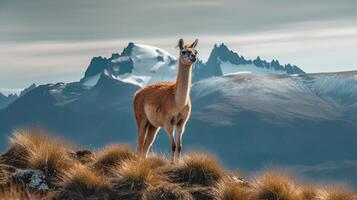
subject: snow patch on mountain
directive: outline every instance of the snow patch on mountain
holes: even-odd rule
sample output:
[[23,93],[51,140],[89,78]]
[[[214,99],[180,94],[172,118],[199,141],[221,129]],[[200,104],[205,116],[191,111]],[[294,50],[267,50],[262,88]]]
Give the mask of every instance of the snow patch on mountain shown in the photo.
[[90,88],[96,85],[101,75],[100,72],[99,74],[87,78],[82,81],[82,84],[88,88]]
[[175,80],[177,69],[176,62],[175,58],[165,51],[158,48],[146,45],[134,44],[130,57],[133,61],[133,69],[131,73],[127,73],[121,74],[117,76],[120,80],[130,82],[142,86],[150,84],[155,82],[162,81],[171,81]]
[[256,65],[250,64],[236,65],[231,63],[227,61],[225,62],[223,61],[222,60],[220,65],[223,75],[231,75],[236,74],[247,73],[261,76],[274,75],[281,74],[285,74],[287,73],[281,70],[273,70],[265,68],[261,68],[254,66]]
[[249,73],[261,76],[266,76],[280,74],[304,74],[304,71],[294,65],[288,64],[284,65],[280,64],[278,60],[273,60],[270,62],[263,60],[258,56],[257,58],[253,60],[247,59],[243,57],[229,49],[224,43],[219,45],[215,45],[206,63],[201,62],[197,62],[194,67],[193,72],[193,80],[194,82],[208,78],[218,76],[241,73]]
[[111,78],[136,85],[143,86],[160,81],[171,81],[175,80],[177,70],[176,59],[167,52],[159,48],[147,45],[129,43],[128,45],[121,54],[114,53],[109,59],[100,57],[93,58],[90,65],[87,70],[85,76],[81,81],[86,87],[93,87],[98,81],[102,73],[106,73]]

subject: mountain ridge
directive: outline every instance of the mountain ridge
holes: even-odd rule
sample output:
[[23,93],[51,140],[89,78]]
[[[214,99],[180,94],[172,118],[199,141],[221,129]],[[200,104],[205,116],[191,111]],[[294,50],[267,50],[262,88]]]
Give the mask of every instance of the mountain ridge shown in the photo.
[[[291,64],[281,65],[276,59],[269,62],[263,60],[258,56],[255,60],[246,59],[228,48],[223,42],[219,45],[215,44],[206,62],[199,60],[193,65],[193,82],[215,76],[220,76],[225,75],[221,64],[225,62],[231,63],[233,65],[230,70],[234,72],[241,72],[240,66],[245,66],[252,69],[251,70],[253,74],[254,68],[258,68],[265,69],[269,73],[264,73],[261,75],[266,75],[278,73],[283,74],[303,74],[305,72],[296,66]],[[136,49],[143,48],[140,46],[147,46],[129,42],[120,54],[118,53],[113,53],[110,58],[101,57],[101,56],[93,58],[88,66],[84,76],[80,81],[83,81],[104,72],[104,69],[111,71],[114,76],[123,76],[127,79],[135,68],[136,62],[136,57],[146,57],[142,55],[133,55],[133,51]],[[175,81],[175,74],[177,70],[177,59],[160,49],[153,47],[158,54],[155,58],[158,63],[165,62],[164,57],[166,56],[170,59],[164,64],[165,68],[161,67],[161,73],[164,74],[160,77],[162,80]],[[153,68],[151,71],[146,74],[132,75],[134,77],[138,78],[138,76],[154,76],[159,70]],[[142,86],[152,82],[144,80],[148,78],[142,78],[140,82],[130,79],[130,81]],[[149,68],[155,64],[149,63],[147,67]],[[155,81],[160,81],[159,78],[154,78]],[[140,59],[145,62],[145,58]],[[126,78],[124,74],[128,74]]]

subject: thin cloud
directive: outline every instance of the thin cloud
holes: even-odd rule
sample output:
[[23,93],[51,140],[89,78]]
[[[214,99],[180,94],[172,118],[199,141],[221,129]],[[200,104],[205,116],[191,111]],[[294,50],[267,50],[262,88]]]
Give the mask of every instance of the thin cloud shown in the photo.
[[[195,38],[199,38],[199,44],[200,58],[206,60],[214,44],[223,42],[227,44],[231,49],[248,58],[254,58],[257,56],[268,60],[277,59],[283,63],[290,63],[295,64],[309,72],[356,70],[357,66],[352,66],[351,63],[357,63],[355,56],[351,54],[356,51],[357,41],[357,27],[353,26],[342,25],[338,22],[334,21],[328,24],[317,21],[315,22],[291,24],[274,30],[257,32],[247,34],[227,35],[187,35],[183,38],[189,42]],[[146,38],[127,38],[104,40],[81,41],[77,42],[63,41],[45,41],[14,43],[0,44],[1,65],[0,84],[3,86],[7,83],[6,87],[9,87],[8,82],[17,82],[18,85],[20,80],[27,79],[25,83],[29,83],[38,79],[49,80],[44,77],[56,77],[50,82],[66,81],[74,81],[80,78],[88,65],[90,60],[94,56],[101,56],[110,57],[111,53],[116,52],[121,52],[124,47],[131,41],[144,44],[153,45],[170,52],[173,56],[177,55],[176,43],[180,36],[172,35],[171,36]],[[71,73],[71,80],[67,77]],[[28,85],[21,85],[24,87]]]

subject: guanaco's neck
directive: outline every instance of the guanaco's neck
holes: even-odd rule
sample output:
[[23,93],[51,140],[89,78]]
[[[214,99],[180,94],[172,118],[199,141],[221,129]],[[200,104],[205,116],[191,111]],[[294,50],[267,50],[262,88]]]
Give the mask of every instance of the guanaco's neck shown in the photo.
[[192,65],[183,65],[180,61],[179,65],[177,77],[176,81],[175,94],[175,101],[176,105],[178,108],[182,108],[186,105],[189,98],[190,89],[191,87],[191,71]]

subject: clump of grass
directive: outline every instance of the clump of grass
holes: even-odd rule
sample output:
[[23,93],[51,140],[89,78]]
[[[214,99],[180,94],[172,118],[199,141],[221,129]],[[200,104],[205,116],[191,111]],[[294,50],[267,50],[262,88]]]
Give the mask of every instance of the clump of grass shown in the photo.
[[104,149],[97,153],[96,160],[93,165],[94,169],[95,169],[104,173],[104,174],[108,174],[114,166],[118,165],[124,161],[134,159],[135,155],[132,151],[129,145],[111,145],[109,146],[104,148]]
[[63,180],[64,180],[62,184],[62,189],[59,193],[55,195],[54,199],[92,199],[90,198],[99,199],[108,199],[110,192],[110,188],[111,188],[109,180],[104,176],[97,172],[81,164],[75,164],[69,171],[65,173]]
[[23,169],[28,168],[28,163],[27,159],[29,156],[29,150],[34,148],[44,142],[43,140],[49,138],[41,130],[29,129],[22,129],[14,132],[10,138],[11,148],[10,146],[9,150],[2,155],[2,159],[5,164],[13,166],[17,168]]
[[185,189],[195,198],[193,199],[200,200],[202,199],[207,200],[217,200],[217,195],[215,189],[212,187],[208,187],[196,185],[197,186],[192,186]]
[[113,188],[118,198],[125,199],[140,199],[147,188],[153,186],[153,187],[159,184],[163,179],[157,172],[153,167],[152,162],[146,159],[138,159],[136,160],[128,160],[119,165],[115,168],[114,168],[112,172],[115,178],[112,181]]
[[147,163],[150,167],[152,169],[158,169],[169,165],[169,163],[167,159],[163,156],[153,155],[149,155],[149,157],[147,159]]
[[327,200],[356,200],[357,197],[354,194],[351,189],[345,186],[335,186],[328,188],[324,195],[323,194],[324,198],[322,199]]
[[93,163],[95,160],[95,155],[92,151],[88,150],[79,150],[75,151],[70,153],[70,154],[73,158],[77,160],[81,163],[84,164]]
[[[26,168],[37,169],[43,171],[46,177],[46,180],[49,186],[53,186],[59,181],[59,177],[67,170],[68,170],[71,164],[75,161],[69,157],[69,152],[73,150],[71,147],[65,144],[61,141],[57,139],[54,139],[40,131],[30,129],[32,130],[20,130],[14,133],[10,140],[12,144],[12,146],[6,154],[5,163],[20,168]],[[11,156],[14,159],[6,159]]]
[[269,171],[267,172],[266,172],[260,177],[256,180],[253,186],[255,187],[253,194],[253,199],[262,200],[297,200],[299,199],[297,191],[297,188],[295,184],[286,173],[282,173],[275,171]]
[[44,172],[46,179],[50,186],[54,184],[59,181],[60,176],[66,172],[76,160],[71,159],[69,155],[69,151],[66,146],[62,142],[55,140],[44,140],[44,142],[37,146],[29,150],[28,162],[29,168],[38,169]]
[[319,189],[317,187],[310,185],[305,185],[301,187],[300,187],[299,191],[299,195],[301,200],[319,200]]
[[15,184],[11,184],[7,187],[0,187],[0,200],[32,200],[45,199],[45,197],[41,197],[38,195],[32,193],[25,188]]
[[190,193],[189,193],[185,190],[177,185],[174,184],[164,183],[149,189],[145,194],[143,199],[146,200],[193,200],[193,198]]
[[11,175],[10,171],[8,170],[8,166],[3,164],[2,165],[0,160],[0,186],[5,185],[9,182]]
[[246,185],[236,181],[235,179],[227,178],[222,179],[217,185],[216,188],[217,199],[222,200],[246,200],[251,198],[251,188]]
[[211,186],[220,180],[224,175],[224,173],[215,159],[211,156],[204,154],[191,154],[183,158],[182,162],[177,165],[167,169],[163,172],[168,176],[170,182],[182,184],[190,186],[190,185]]

